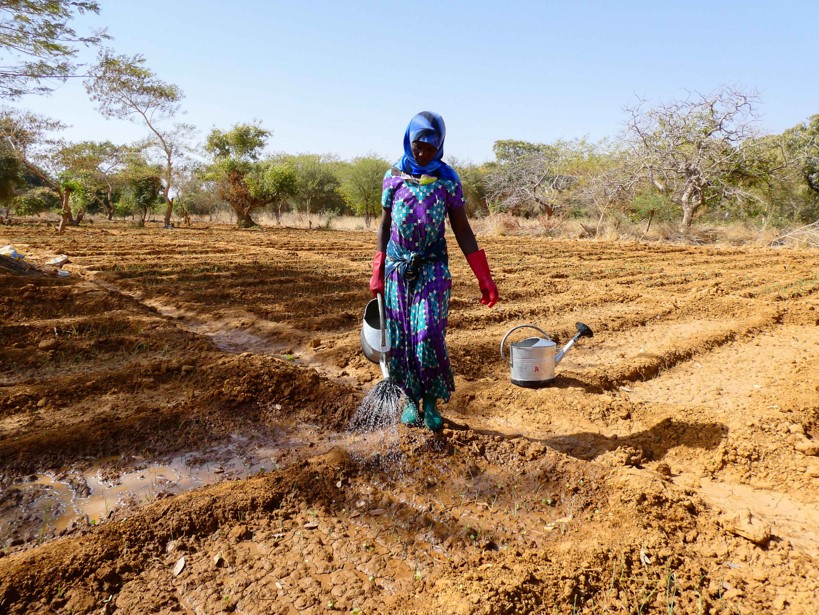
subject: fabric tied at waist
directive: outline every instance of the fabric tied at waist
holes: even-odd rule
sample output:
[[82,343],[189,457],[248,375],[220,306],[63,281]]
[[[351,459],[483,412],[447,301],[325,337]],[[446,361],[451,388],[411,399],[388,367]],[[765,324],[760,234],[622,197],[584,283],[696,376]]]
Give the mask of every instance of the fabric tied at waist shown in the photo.
[[431,262],[438,261],[448,264],[448,259],[446,242],[442,237],[423,252],[414,252],[405,247],[396,244],[392,241],[388,242],[385,275],[388,276],[397,269],[401,277],[410,282],[417,278],[423,264]]

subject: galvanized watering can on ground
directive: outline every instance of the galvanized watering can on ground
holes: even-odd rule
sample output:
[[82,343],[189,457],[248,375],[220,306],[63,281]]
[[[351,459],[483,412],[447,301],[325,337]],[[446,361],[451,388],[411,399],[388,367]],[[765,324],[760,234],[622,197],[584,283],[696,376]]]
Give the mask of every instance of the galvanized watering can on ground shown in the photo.
[[555,368],[580,337],[593,337],[593,332],[588,326],[582,323],[576,323],[577,333],[556,355],[556,345],[542,329],[530,324],[519,325],[509,330],[502,339],[500,346],[501,357],[505,360],[504,348],[506,341],[511,333],[521,328],[532,328],[541,333],[544,337],[530,337],[519,342],[511,343],[509,360],[511,373],[511,382],[516,385],[529,388],[538,388],[546,386],[553,382],[555,378]]

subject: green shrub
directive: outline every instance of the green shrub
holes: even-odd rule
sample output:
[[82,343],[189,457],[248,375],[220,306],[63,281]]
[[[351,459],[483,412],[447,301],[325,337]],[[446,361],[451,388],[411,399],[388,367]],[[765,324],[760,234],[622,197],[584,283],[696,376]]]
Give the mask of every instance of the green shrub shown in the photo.
[[668,197],[657,192],[649,192],[640,194],[633,199],[631,203],[631,217],[633,221],[637,222],[648,219],[653,214],[654,220],[668,222],[678,220],[680,217],[676,207]]

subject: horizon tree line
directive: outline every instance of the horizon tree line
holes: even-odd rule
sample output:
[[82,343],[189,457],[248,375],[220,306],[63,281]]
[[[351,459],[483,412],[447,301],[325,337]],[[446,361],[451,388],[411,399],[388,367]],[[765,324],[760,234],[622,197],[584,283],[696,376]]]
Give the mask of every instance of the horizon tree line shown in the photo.
[[[77,49],[82,45],[99,47],[97,61],[83,76],[88,95],[101,115],[135,123],[145,128],[145,138],[133,144],[87,141],[70,144],[58,137],[62,122],[8,106],[0,108],[0,207],[5,217],[59,211],[59,229],[80,224],[88,213],[134,218],[143,226],[149,214],[161,211],[165,227],[171,226],[174,214],[184,220],[229,207],[241,228],[255,226],[254,214],[269,210],[279,224],[285,211],[334,217],[345,213],[362,216],[367,228],[380,212],[381,181],[391,162],[371,154],[347,161],[330,154],[267,153],[266,149],[272,132],[253,121],[211,131],[200,146],[195,143],[195,126],[176,121],[185,96],[178,86],[160,80],[141,55],[126,56],[100,45],[109,38],[105,32],[79,34],[69,25],[77,14],[100,11],[95,1],[36,0],[26,3],[0,3],[0,57],[6,56],[0,70],[0,93],[12,102],[24,94],[47,94],[55,83],[77,74]],[[819,113],[777,135],[762,134],[755,128],[758,94],[727,85],[708,93],[691,92],[687,97],[651,105],[642,99],[625,109],[624,128],[617,138],[593,143],[583,139],[538,143],[501,139],[493,145],[495,160],[478,165],[449,161],[461,176],[470,216],[507,212],[515,216],[580,217],[595,220],[598,230],[607,216],[675,222],[685,233],[696,220],[738,219],[768,225],[810,224],[819,220]]]

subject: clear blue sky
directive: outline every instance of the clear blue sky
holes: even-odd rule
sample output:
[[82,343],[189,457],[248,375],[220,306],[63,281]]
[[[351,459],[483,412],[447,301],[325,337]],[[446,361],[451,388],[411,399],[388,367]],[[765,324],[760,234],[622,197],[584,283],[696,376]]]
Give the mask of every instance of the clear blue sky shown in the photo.
[[[201,141],[211,128],[227,129],[235,123],[258,120],[273,133],[268,150],[295,153],[334,153],[346,159],[371,153],[394,159],[400,154],[404,129],[412,114],[428,108],[442,114],[448,126],[446,156],[477,163],[493,159],[492,144],[501,138],[539,142],[586,137],[595,140],[618,135],[625,117],[622,109],[641,97],[657,102],[685,96],[686,91],[708,92],[725,83],[759,91],[760,130],[778,133],[819,112],[819,1],[726,0],[586,2],[578,1],[445,1],[433,2],[232,0],[101,0],[101,14],[78,21],[78,28],[106,26],[118,53],[143,53],[150,68],[164,80],[177,84],[185,94],[183,120],[198,126]],[[77,80],[46,98],[27,97],[17,104],[73,125],[63,134],[70,140],[134,141],[145,134],[143,128],[97,115]]]

